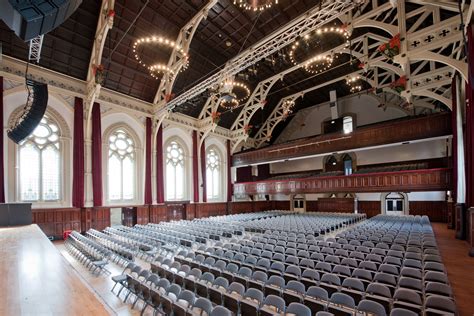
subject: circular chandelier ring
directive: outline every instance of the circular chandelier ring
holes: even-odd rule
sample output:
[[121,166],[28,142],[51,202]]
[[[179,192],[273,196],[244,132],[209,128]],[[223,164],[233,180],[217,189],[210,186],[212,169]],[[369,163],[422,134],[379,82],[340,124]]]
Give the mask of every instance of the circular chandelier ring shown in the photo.
[[234,0],[234,5],[237,5],[241,8],[245,10],[257,12],[258,11],[263,11],[270,8],[274,5],[278,4],[279,0],[262,0],[258,1],[257,0],[255,4],[249,3],[249,1],[247,0]]
[[[331,66],[335,58],[337,58],[337,51],[336,53],[324,54],[320,54],[312,57],[304,62],[303,63],[303,67],[307,72],[311,73],[316,74],[329,69]],[[318,37],[324,34],[328,34],[330,33],[339,35],[343,37],[345,41],[346,47],[349,46],[349,39],[350,35],[344,28],[340,27],[326,27],[317,29],[310,34],[306,34],[303,38],[304,41],[308,41],[313,37]],[[291,47],[289,54],[289,58],[294,65],[301,64],[296,59],[296,54],[300,46],[300,41],[296,41]]]
[[230,90],[235,93],[234,90],[236,87],[244,92],[244,95],[238,99],[236,97],[237,102],[239,102],[239,103],[247,99],[250,95],[250,91],[249,87],[245,84],[241,82],[235,81],[225,81],[221,84],[224,88],[226,86],[230,86],[232,87]]
[[138,63],[149,70],[152,77],[159,79],[158,74],[167,74],[174,75],[175,73],[173,69],[162,63],[158,63],[151,65],[145,63],[138,52],[139,48],[148,45],[156,45],[164,47],[170,48],[177,51],[182,57],[184,61],[183,68],[182,66],[181,71],[185,70],[189,64],[189,57],[186,51],[174,41],[168,39],[162,36],[147,36],[149,37],[144,37],[137,40],[133,43],[132,48],[134,56]]

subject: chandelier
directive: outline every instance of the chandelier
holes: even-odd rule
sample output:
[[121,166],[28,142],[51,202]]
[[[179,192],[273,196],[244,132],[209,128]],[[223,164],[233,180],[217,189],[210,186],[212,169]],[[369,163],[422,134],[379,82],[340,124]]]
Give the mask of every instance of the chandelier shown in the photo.
[[361,79],[360,76],[356,75],[352,76],[350,76],[346,77],[346,85],[350,88],[350,92],[352,93],[356,93],[361,91],[362,89],[362,84],[360,80]]
[[135,58],[139,64],[146,68],[150,73],[151,76],[156,79],[160,79],[161,75],[168,74],[174,77],[175,71],[163,63],[147,64],[140,55],[139,50],[140,47],[149,46],[153,45],[158,46],[162,48],[168,48],[177,51],[181,56],[184,63],[182,68],[181,66],[181,71],[183,71],[188,67],[189,63],[189,57],[185,50],[175,42],[166,38],[162,36],[150,36],[141,38],[135,41],[132,47]]
[[293,100],[285,100],[282,106],[283,110],[283,113],[285,117],[288,116],[293,113],[295,104],[295,101]]
[[[301,57],[304,53],[304,47],[311,49],[311,46],[319,46],[319,44],[315,45],[316,44],[311,45],[311,41],[321,37],[326,34],[334,34],[342,38],[347,46],[349,46],[349,34],[343,27],[327,27],[318,29],[306,35],[301,39],[295,42],[290,48],[289,57],[291,61],[295,66],[301,63]],[[328,70],[332,65],[334,61],[338,56],[338,52],[332,52],[328,54],[316,54],[312,57],[308,59],[303,63],[303,67],[307,72],[315,74]]]
[[232,110],[238,107],[240,103],[246,100],[250,95],[250,90],[247,85],[241,82],[236,81],[232,80],[225,80],[221,85],[221,89],[228,92],[224,92],[221,96],[220,106],[227,110]]
[[270,8],[274,5],[278,5],[278,0],[234,0],[234,5],[237,5],[245,10],[254,11],[262,11]]

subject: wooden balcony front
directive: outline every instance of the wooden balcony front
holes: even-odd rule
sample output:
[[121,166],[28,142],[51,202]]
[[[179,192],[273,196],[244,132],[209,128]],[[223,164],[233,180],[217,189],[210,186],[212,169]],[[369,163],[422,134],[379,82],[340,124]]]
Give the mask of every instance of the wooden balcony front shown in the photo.
[[239,195],[247,194],[251,195],[260,194],[298,194],[321,193],[341,193],[364,192],[402,192],[425,191],[443,191],[451,189],[451,169],[445,168],[439,168],[435,169],[413,170],[405,171],[357,174],[348,176],[316,177],[300,179],[280,180],[270,180],[254,182],[238,183],[234,184],[234,194]]
[[451,117],[450,113],[442,113],[428,116],[385,122],[355,129],[352,134],[335,133],[311,137],[297,140],[282,144],[269,146],[261,149],[253,150],[235,154],[232,160],[233,166],[243,166],[265,162],[279,161],[294,158],[356,149],[361,148],[391,144],[401,143],[411,141],[451,135]]

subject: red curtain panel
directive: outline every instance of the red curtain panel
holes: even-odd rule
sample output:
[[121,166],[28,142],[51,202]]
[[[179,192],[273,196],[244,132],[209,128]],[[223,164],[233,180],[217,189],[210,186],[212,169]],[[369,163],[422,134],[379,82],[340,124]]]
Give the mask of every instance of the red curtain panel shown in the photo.
[[193,167],[193,198],[195,203],[199,203],[199,178],[198,174],[199,174],[198,153],[198,148],[199,144],[198,142],[197,131],[193,131],[193,137],[192,135],[193,143],[192,163]]
[[200,153],[201,161],[201,168],[202,182],[203,198],[203,202],[207,202],[207,190],[206,181],[206,159],[205,144],[205,140],[203,140],[200,150],[201,154]]
[[227,140],[227,201],[230,202],[232,201],[233,191],[232,182],[231,171],[232,161],[231,148],[231,144],[230,140]]
[[452,98],[451,121],[453,138],[452,139],[452,174],[453,188],[451,196],[456,204],[457,200],[457,182],[458,172],[457,168],[458,164],[457,151],[457,143],[458,139],[457,134],[457,119],[456,115],[457,109],[457,79],[455,75],[452,80]]
[[146,120],[146,147],[145,156],[146,154],[145,161],[145,172],[144,203],[146,206],[152,204],[152,143],[152,120],[148,117]]
[[466,144],[465,148],[466,160],[466,207],[474,207],[474,147],[473,149],[474,141],[474,109],[473,111],[474,103],[474,77],[474,40],[473,31],[474,29],[471,23],[468,29],[468,83],[466,87],[466,98],[468,101],[466,108]]
[[101,123],[101,119],[100,104],[94,103],[92,111],[92,175],[93,197],[93,206],[103,206],[102,171],[102,156]]
[[164,156],[163,149],[163,130],[161,126],[160,126],[157,132],[156,143],[156,152],[157,150],[156,157],[156,177],[157,199],[157,203],[163,204],[165,200],[164,193],[164,181],[163,154]]
[[76,96],[74,106],[74,121],[73,150],[73,174],[72,197],[72,203],[73,207],[81,208],[84,207],[84,137],[84,129],[83,106],[83,99]]
[[4,119],[3,98],[4,98],[3,93],[3,77],[0,77],[0,121],[2,125],[2,127],[0,133],[0,168],[1,166],[0,175],[0,203],[5,203],[5,191],[4,184],[5,186],[4,180],[5,182],[4,175],[4,134],[3,136],[4,130]]

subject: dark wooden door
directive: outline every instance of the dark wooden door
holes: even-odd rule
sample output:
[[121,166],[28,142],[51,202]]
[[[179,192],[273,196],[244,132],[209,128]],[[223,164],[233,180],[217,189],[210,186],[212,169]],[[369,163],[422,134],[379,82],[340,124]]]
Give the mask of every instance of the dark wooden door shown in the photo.
[[132,227],[137,224],[137,212],[135,207],[123,207],[122,210],[122,225],[130,227]]

